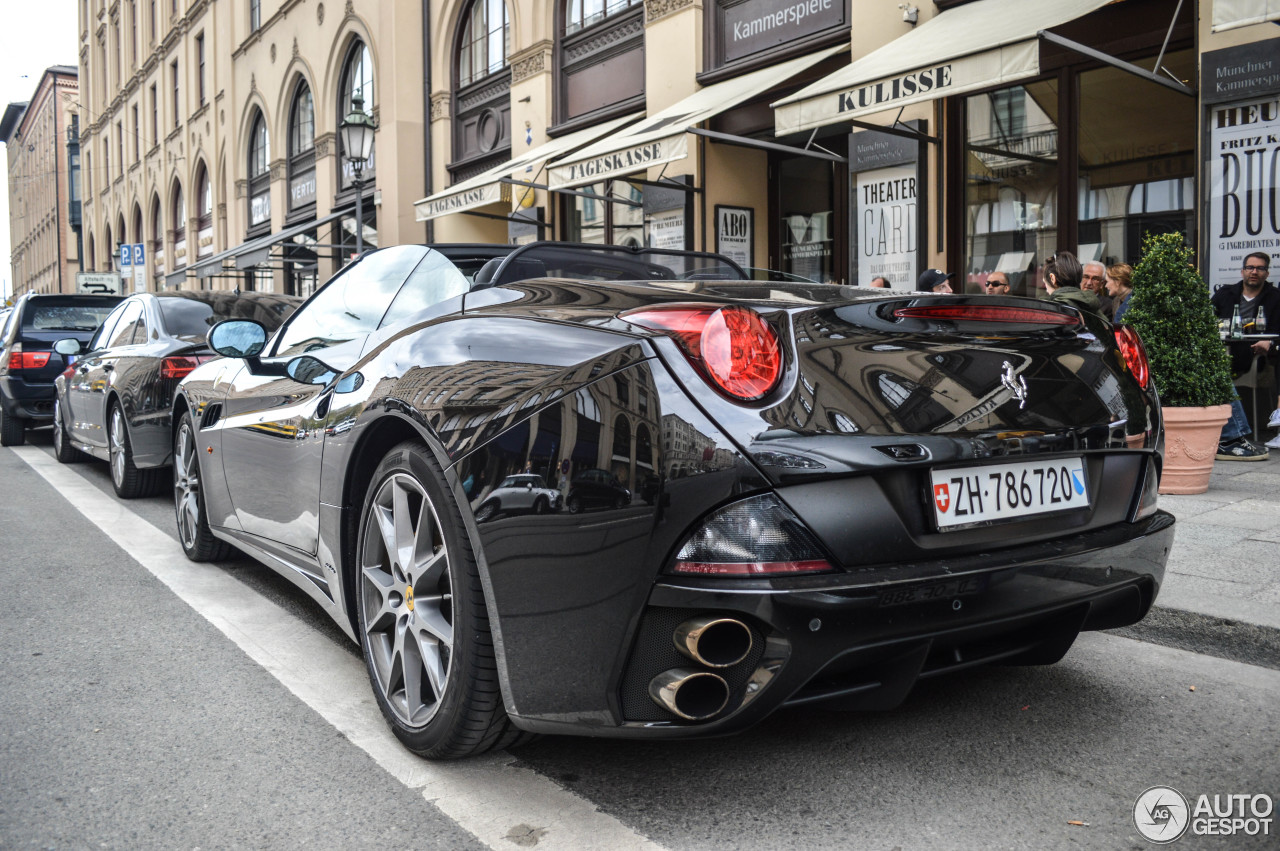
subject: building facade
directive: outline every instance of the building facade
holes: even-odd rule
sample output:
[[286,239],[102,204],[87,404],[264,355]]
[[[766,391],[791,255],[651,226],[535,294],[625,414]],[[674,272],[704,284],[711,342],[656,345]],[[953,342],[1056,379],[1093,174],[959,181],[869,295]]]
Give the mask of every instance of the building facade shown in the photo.
[[[412,202],[424,192],[421,10],[416,5],[360,0],[81,0],[82,149],[86,267],[100,271],[118,268],[120,244],[144,245],[147,288],[234,288],[306,294],[330,276],[355,249],[357,194],[365,247],[422,241],[424,228],[414,221]],[[357,95],[378,126],[374,151],[358,180],[336,131]],[[394,163],[394,180],[379,179],[378,162]]]
[[[1043,295],[1038,270],[1055,250],[1105,262],[1137,260],[1143,234],[1178,229],[1198,248],[1205,277],[1223,284],[1250,245],[1280,252],[1276,180],[1277,10],[1274,0],[938,0],[901,4],[866,0],[236,0],[81,0],[86,259],[90,269],[112,268],[120,242],[146,244],[149,286],[268,288],[304,294],[339,268],[354,248],[356,197],[365,210],[361,233],[369,246],[423,241],[505,243],[544,239],[721,251],[741,264],[821,282],[865,284],[878,275],[907,290],[923,268],[947,268],[973,293],[993,270],[1005,271],[1018,294]],[[357,93],[378,126],[360,193],[336,131]]]
[[8,161],[12,288],[15,297],[27,292],[48,293],[75,293],[79,259],[78,236],[73,206],[78,200],[74,170],[68,149],[67,133],[76,121],[78,84],[76,67],[54,66],[44,72],[29,103],[8,105],[0,124],[0,140],[6,144]]

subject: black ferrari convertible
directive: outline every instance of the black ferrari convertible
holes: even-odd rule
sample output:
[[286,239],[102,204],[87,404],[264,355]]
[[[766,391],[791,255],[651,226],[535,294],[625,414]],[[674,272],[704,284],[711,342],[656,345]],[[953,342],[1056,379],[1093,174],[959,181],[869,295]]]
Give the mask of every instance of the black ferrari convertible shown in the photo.
[[[334,277],[272,335],[250,320],[216,325],[209,343],[226,358],[201,365],[182,382],[174,407],[175,507],[182,545],[194,560],[218,559],[232,544],[295,581],[362,647],[377,701],[398,738],[424,757],[459,757],[510,744],[529,732],[660,738],[737,732],[784,705],[877,710],[900,704],[917,681],[987,663],[1049,664],[1063,657],[1079,632],[1134,624],[1153,606],[1173,537],[1174,518],[1156,507],[1164,441],[1159,406],[1137,335],[1068,306],[1017,298],[909,293],[814,284],[754,282],[716,255],[542,243],[495,255],[469,278],[432,246],[400,246],[369,253]],[[525,473],[562,495],[543,512],[476,513],[495,489]]]

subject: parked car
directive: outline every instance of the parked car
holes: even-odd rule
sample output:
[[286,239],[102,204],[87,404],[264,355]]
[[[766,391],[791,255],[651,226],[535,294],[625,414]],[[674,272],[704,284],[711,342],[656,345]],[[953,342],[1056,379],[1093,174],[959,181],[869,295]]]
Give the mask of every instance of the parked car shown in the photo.
[[[535,243],[517,248],[473,284],[430,246],[399,246],[368,253],[329,282],[273,335],[252,321],[225,321],[210,333],[213,349],[235,360],[200,365],[183,381],[174,402],[175,506],[181,545],[192,560],[217,559],[236,545],[295,582],[360,645],[378,705],[396,736],[412,751],[433,758],[464,757],[541,732],[655,739],[731,733],[757,722],[779,707],[889,708],[902,701],[917,681],[986,663],[1047,664],[1062,658],[1079,632],[1134,623],[1150,609],[1162,582],[1175,519],[1156,505],[1164,442],[1159,404],[1137,335],[1067,305],[1004,297],[876,292],[822,285],[698,278],[717,256]],[[654,498],[581,516],[564,512],[476,521],[465,487],[517,469],[558,476],[580,466],[655,475]]]
[[482,522],[501,514],[519,514],[524,513],[543,514],[558,510],[560,505],[560,492],[547,486],[542,476],[534,474],[507,475],[488,495],[475,510],[476,521]]
[[121,299],[114,296],[29,294],[19,297],[9,315],[0,353],[0,444],[8,447],[25,443],[25,429],[47,424],[52,421],[55,404],[54,380],[67,366],[66,356],[53,351],[53,344],[61,338],[86,343]]
[[62,339],[54,347],[76,361],[55,379],[53,443],[57,459],[66,464],[87,455],[109,462],[113,488],[125,499],[151,494],[168,485],[172,447],[170,418],[174,392],[180,380],[199,364],[218,357],[206,343],[207,332],[216,323],[227,318],[248,318],[274,331],[303,300],[292,296],[222,291],[175,291],[134,294],[114,309],[81,352],[77,338]]
[[631,492],[621,484],[616,476],[603,469],[587,469],[579,472],[571,479],[569,490],[566,500],[566,506],[571,513],[575,513],[594,508],[619,508],[629,504],[631,500]]

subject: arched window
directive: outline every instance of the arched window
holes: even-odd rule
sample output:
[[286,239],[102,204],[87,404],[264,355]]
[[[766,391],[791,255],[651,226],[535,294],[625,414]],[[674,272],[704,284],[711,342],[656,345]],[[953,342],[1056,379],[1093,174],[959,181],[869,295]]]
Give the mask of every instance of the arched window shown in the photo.
[[181,184],[175,181],[171,207],[171,218],[173,250],[173,269],[181,269],[187,265],[187,247],[186,243],[187,231],[187,216],[185,198]]
[[563,124],[591,113],[602,119],[645,107],[644,9],[640,0],[565,0],[559,8],[559,42],[555,111],[555,123]]
[[86,242],[86,251],[85,255],[86,269],[89,271],[96,271],[95,240],[91,231]]
[[197,257],[203,257],[212,254],[214,249],[213,228],[213,210],[212,187],[207,168],[202,162],[198,169],[196,181],[197,225]]
[[[362,101],[362,110],[372,116],[376,104],[372,60],[367,46],[363,42],[356,40],[349,49],[342,73],[338,113],[336,123],[340,125],[345,116],[353,110],[353,98],[358,95]],[[354,186],[354,171],[342,146],[342,134],[338,132],[338,150],[341,172],[340,189],[347,190]],[[373,192],[376,162],[376,141],[369,158],[363,167],[362,176],[366,193]]]
[[570,35],[631,7],[640,5],[640,0],[570,0],[566,3],[565,34]]
[[509,18],[505,0],[472,0],[461,18],[455,45],[455,76],[453,111],[453,156],[449,166],[454,182],[465,180],[509,157],[511,149],[510,113],[510,70],[507,60],[510,35]]
[[150,245],[150,251],[156,274],[163,275],[165,267],[165,257],[164,248],[165,242],[162,215],[162,208],[160,200],[157,195],[153,200],[151,206],[151,229],[152,239]]
[[251,235],[269,230],[271,217],[270,200],[270,161],[269,138],[265,119],[261,112],[255,112],[250,131],[248,153],[249,203],[249,228]]
[[458,67],[459,85],[467,86],[506,67],[509,44],[509,23],[504,0],[475,0],[465,18],[458,54]]
[[105,231],[104,244],[108,253],[104,270],[111,271],[118,271],[117,263],[118,257],[112,237],[111,225],[107,225]]
[[137,243],[145,243],[143,228],[143,219],[141,207],[135,202],[132,220],[132,242]]
[[291,213],[296,210],[313,210],[316,202],[316,190],[314,136],[314,104],[311,89],[305,81],[299,80],[290,108],[288,145],[289,167],[289,187],[288,206]]

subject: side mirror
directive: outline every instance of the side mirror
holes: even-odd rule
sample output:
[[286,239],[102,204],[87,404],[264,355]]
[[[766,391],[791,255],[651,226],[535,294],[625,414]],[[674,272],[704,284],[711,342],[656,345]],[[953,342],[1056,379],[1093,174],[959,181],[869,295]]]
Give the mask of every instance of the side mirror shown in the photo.
[[526,489],[530,491],[533,489],[533,484],[530,482],[526,482]]
[[285,367],[288,377],[300,383],[315,385],[328,385],[336,375],[336,371],[317,358],[309,355],[302,355],[289,361]]
[[66,338],[56,341],[53,347],[54,351],[65,356],[72,356],[80,354],[82,350],[82,346],[79,340],[72,338]]
[[267,332],[260,323],[250,320],[237,320],[233,319],[220,322],[213,326],[208,335],[208,343],[215,352],[226,357],[242,359],[256,358],[264,349],[267,341]]

